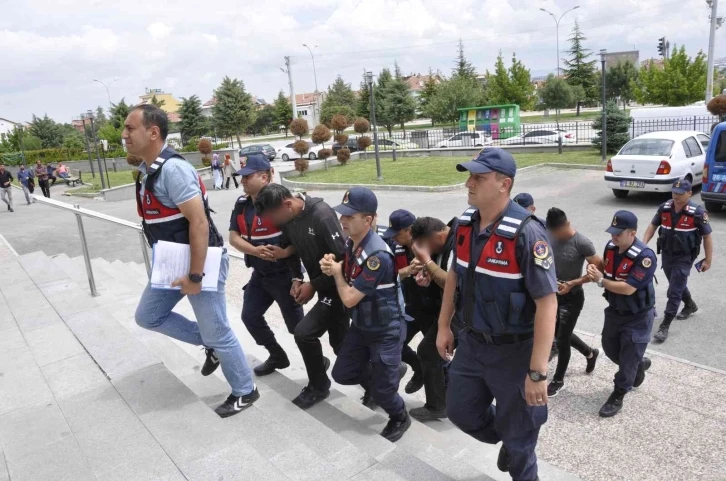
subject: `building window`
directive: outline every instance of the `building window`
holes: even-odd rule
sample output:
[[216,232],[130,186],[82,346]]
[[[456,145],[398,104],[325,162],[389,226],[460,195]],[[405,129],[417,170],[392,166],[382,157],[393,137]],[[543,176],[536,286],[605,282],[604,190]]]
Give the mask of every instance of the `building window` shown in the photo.
[[298,110],[298,116],[306,116],[308,115],[308,111],[306,110]]

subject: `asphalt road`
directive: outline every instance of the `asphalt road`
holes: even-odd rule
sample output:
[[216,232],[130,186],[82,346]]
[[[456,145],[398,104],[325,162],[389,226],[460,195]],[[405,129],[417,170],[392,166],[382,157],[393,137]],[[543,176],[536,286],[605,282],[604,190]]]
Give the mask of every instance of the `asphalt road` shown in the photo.
[[[544,216],[549,207],[556,206],[566,211],[575,228],[592,239],[600,250],[610,237],[604,231],[616,210],[623,208],[631,210],[639,217],[642,233],[659,204],[667,198],[657,194],[632,195],[625,199],[617,199],[603,185],[602,172],[590,170],[570,170],[545,168],[521,173],[515,182],[513,194],[526,191],[534,196],[539,215]],[[722,347],[725,339],[723,322],[726,309],[726,296],[722,296],[718,287],[719,279],[726,278],[726,212],[710,214],[714,233],[715,255],[711,272],[700,274],[693,270],[689,285],[700,310],[688,321],[674,321],[669,340],[663,345],[651,344],[651,348],[665,353],[726,371],[726,351]],[[0,208],[0,232],[20,254],[41,250],[51,255],[66,252],[70,257],[82,255],[74,215],[39,204],[28,206],[18,202],[23,194],[15,191],[16,211],[13,215]],[[378,192],[381,217],[385,219],[392,210],[405,207],[417,215],[435,216],[447,221],[466,209],[466,193],[462,190],[444,193]],[[91,256],[114,260],[142,262],[138,234],[100,221],[84,220]],[[587,285],[586,290],[587,300],[577,328],[590,333],[599,333],[602,327],[605,302],[597,286]],[[132,221],[138,221],[134,201],[108,203],[63,197],[62,200]],[[211,206],[217,210],[213,218],[221,231],[227,231],[230,212],[237,196],[242,193],[241,189],[210,193]],[[666,301],[667,282],[663,273],[658,271],[657,308],[661,317]],[[325,198],[332,206],[342,199],[343,191],[308,192]],[[694,195],[694,201],[700,202],[700,195]]]

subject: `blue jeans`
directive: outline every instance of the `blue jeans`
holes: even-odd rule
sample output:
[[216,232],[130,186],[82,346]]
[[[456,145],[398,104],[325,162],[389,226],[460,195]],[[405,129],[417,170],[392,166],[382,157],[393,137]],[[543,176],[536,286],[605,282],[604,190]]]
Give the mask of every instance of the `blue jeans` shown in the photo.
[[238,339],[230,327],[226,311],[226,298],[224,290],[229,267],[229,258],[225,251],[221,261],[217,292],[202,291],[199,295],[188,296],[198,322],[192,321],[172,310],[185,296],[178,290],[154,289],[148,284],[142,295],[135,317],[137,324],[142,327],[193,345],[204,346],[214,349],[220,361],[222,370],[236,397],[248,394],[254,389],[252,373]]

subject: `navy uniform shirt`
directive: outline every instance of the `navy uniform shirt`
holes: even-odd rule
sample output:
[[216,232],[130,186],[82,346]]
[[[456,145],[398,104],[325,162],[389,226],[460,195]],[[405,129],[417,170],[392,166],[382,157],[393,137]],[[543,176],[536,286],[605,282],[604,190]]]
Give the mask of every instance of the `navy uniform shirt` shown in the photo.
[[[517,238],[517,245],[516,254],[527,291],[531,297],[535,300],[557,292],[557,281],[553,255],[545,228],[534,219],[530,219],[522,228]],[[487,240],[490,238],[497,222],[475,235],[472,259],[479,259]],[[477,233],[480,229],[480,215],[478,210],[472,217],[473,232]],[[546,254],[542,260],[534,255],[535,244],[537,244],[538,254],[541,258],[544,251],[542,243],[546,249]],[[452,254],[454,262],[456,261],[456,249],[454,248]]]
[[[353,270],[357,265],[352,240],[348,239],[346,243],[347,257],[349,260],[349,265],[345,266],[348,270],[346,276],[350,281],[350,285],[362,293],[366,296],[374,296],[379,286],[395,283],[396,273],[392,256],[385,253],[379,253],[369,257],[363,265],[362,270],[355,279],[352,279]],[[371,235],[378,235],[371,229],[355,251],[359,251],[361,246],[365,246]]]

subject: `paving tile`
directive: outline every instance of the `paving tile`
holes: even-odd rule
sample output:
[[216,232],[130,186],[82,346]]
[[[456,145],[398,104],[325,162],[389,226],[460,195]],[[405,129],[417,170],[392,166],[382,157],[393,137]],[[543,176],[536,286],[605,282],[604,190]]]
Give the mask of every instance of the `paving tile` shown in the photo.
[[44,366],[41,369],[52,392],[57,399],[62,399],[90,389],[98,388],[108,385],[108,380],[98,366],[88,354],[84,352]]
[[39,286],[48,301],[58,313],[62,317],[88,310],[97,309],[97,305],[91,296],[88,288],[84,288],[68,278],[40,285]]
[[35,451],[17,460],[8,460],[8,468],[12,481],[96,481],[95,477],[86,463],[80,448],[73,438],[67,438],[45,446],[40,450]]
[[[40,370],[35,363],[27,348],[24,353],[31,358],[22,369],[10,371],[0,371],[0,416],[4,415],[15,410],[24,408],[37,403],[52,400],[52,394]],[[2,369],[6,369],[3,365]]]
[[17,323],[22,332],[27,333],[35,330],[62,324],[62,320],[58,314],[42,296],[38,292],[38,302],[34,302],[32,308],[25,305],[19,307],[15,306],[12,310]]
[[48,256],[41,252],[36,252],[20,256],[19,261],[31,279],[32,279],[38,284],[57,281],[63,279],[68,278],[67,274],[57,267]]
[[290,478],[285,476],[249,444],[242,441],[231,446],[194,461],[180,465],[179,467],[186,477],[191,481],[224,480],[249,481],[257,481],[263,479],[267,481],[286,481]]
[[73,437],[70,429],[58,406],[55,402],[42,402],[11,412],[0,417],[0,436],[4,445],[5,457],[11,462],[16,460],[36,451],[41,450],[47,445],[64,439]]
[[17,259],[3,264],[3,284],[0,289],[4,294],[7,288],[18,283],[30,281],[30,278]]
[[29,332],[25,335],[28,345],[33,353],[39,366],[43,366],[77,354],[85,352],[83,347],[65,324],[58,324],[40,329]]
[[64,320],[85,348],[111,379],[115,379],[159,363],[159,359],[105,311],[97,308],[93,310],[88,310],[64,316]]

